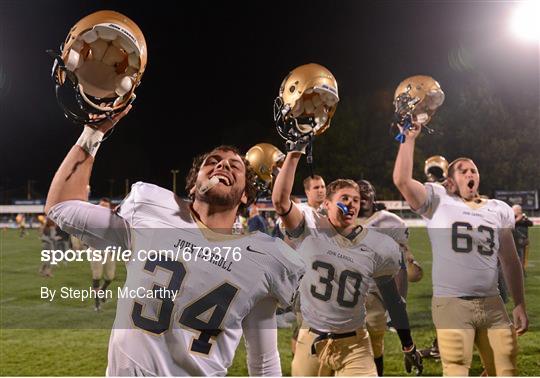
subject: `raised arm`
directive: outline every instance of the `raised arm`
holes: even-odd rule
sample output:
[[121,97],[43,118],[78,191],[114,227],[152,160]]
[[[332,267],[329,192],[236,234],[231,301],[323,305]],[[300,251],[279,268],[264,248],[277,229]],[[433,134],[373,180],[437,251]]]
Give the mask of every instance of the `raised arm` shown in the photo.
[[416,128],[406,131],[406,137],[405,142],[400,145],[395,164],[393,174],[393,179],[394,183],[412,209],[418,209],[424,204],[427,198],[427,194],[424,185],[412,177],[414,156],[415,140],[421,131],[421,126],[417,124]]
[[86,126],[76,145],[71,148],[54,177],[48,193],[45,209],[48,216],[65,231],[95,248],[103,249],[110,245],[129,248],[130,244],[129,224],[114,212],[101,206],[93,205],[87,202],[88,196],[87,186],[89,182],[95,154],[100,141],[104,134],[129,112],[131,105],[127,109],[115,116],[112,120],[104,122],[97,130]]
[[524,295],[523,274],[520,262],[516,250],[512,234],[510,229],[505,228],[500,230],[500,239],[499,257],[505,281],[508,285],[514,302],[513,319],[517,334],[520,335],[524,334],[528,328],[528,319],[526,311]]
[[300,152],[289,152],[277,177],[272,192],[272,201],[277,213],[281,218],[284,226],[289,231],[297,229],[303,220],[303,213],[294,204],[290,198],[293,186],[296,169],[299,161],[302,155]]
[[75,145],[71,149],[55,174],[48,192],[45,208],[47,214],[53,206],[61,202],[69,200],[79,200],[86,201],[88,197],[87,187],[89,183],[91,173],[95,154],[103,135],[131,110],[131,104],[122,112],[118,114],[110,120],[107,120],[96,129],[85,126],[83,133]]

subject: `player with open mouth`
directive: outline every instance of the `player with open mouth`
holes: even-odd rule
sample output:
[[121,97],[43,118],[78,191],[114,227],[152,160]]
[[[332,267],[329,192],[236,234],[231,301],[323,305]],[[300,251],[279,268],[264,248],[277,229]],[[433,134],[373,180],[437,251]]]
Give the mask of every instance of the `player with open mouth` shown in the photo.
[[[443,185],[436,183],[422,183],[412,178],[415,141],[424,126],[420,123],[414,123],[413,127],[405,131],[406,139],[400,146],[393,173],[394,182],[413,210],[422,216],[426,222],[432,247],[433,259],[433,285],[432,314],[437,333],[437,337],[444,375],[468,376],[472,360],[473,344],[478,346],[486,372],[490,376],[517,376],[517,337],[528,330],[528,319],[525,308],[523,276],[512,235],[515,220],[512,209],[504,202],[493,199],[487,199],[479,195],[480,174],[472,159],[463,157],[454,160],[448,167],[448,173]],[[499,260],[514,300],[513,323],[509,318],[497,286]]]

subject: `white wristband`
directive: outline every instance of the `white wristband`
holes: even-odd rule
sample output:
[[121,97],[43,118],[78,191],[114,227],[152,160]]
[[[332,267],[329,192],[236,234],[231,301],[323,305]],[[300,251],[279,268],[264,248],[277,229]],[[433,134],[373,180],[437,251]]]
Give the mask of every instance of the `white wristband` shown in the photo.
[[103,139],[104,133],[98,130],[96,130],[86,125],[83,132],[76,143],[79,146],[94,158],[100,145],[101,140]]

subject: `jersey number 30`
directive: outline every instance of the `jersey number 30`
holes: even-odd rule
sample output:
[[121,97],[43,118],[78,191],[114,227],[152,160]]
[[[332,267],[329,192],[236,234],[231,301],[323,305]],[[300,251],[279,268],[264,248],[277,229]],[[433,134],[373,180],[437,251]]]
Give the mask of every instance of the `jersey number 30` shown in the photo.
[[[223,283],[195,300],[184,308],[179,319],[179,323],[186,327],[200,332],[199,337],[192,342],[190,351],[209,355],[212,345],[210,337],[216,337],[223,331],[219,328],[238,290],[239,289],[228,283]],[[152,289],[156,294],[156,298],[162,302],[157,315],[157,320],[142,315],[144,304],[135,301],[131,315],[133,322],[137,327],[156,334],[161,334],[168,330],[174,305],[172,299],[167,297],[159,298],[157,294],[161,286],[154,284]],[[164,260],[166,261],[147,261],[143,269],[153,276],[159,268],[172,274],[166,289],[170,293],[179,291],[186,274],[186,269],[180,261]],[[198,317],[202,314],[206,314],[204,322]],[[211,315],[205,313],[211,312]]]
[[[339,282],[337,298],[338,304],[342,307],[352,308],[357,304],[360,293],[359,289],[362,281],[362,276],[357,272],[345,270],[339,275]],[[315,285],[311,285],[311,294],[316,298],[323,301],[328,301],[331,299],[333,288],[332,281],[334,280],[335,272],[334,266],[328,263],[316,260],[312,265],[313,270],[326,272],[325,276],[321,275],[319,281],[320,283],[324,284],[324,293],[320,293]],[[353,292],[351,301],[345,299],[346,284],[349,279],[354,280]]]

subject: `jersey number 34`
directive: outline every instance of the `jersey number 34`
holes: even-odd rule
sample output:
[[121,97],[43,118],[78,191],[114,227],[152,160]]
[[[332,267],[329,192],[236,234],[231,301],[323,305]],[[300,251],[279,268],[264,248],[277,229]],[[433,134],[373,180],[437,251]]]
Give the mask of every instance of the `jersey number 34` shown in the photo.
[[[178,322],[185,327],[200,332],[199,338],[193,340],[190,350],[197,353],[209,355],[212,345],[209,338],[218,336],[222,331],[220,327],[233,299],[239,289],[226,282],[209,291],[186,306],[182,311]],[[142,315],[145,304],[135,301],[131,316],[134,324],[142,329],[158,335],[166,332],[169,328],[174,303],[170,297],[159,298],[155,297],[162,302],[158,312],[157,320]],[[186,274],[186,269],[180,261],[164,260],[166,261],[147,261],[143,269],[153,276],[158,268],[172,273],[166,289],[170,292],[179,291]],[[199,315],[212,311],[210,316],[204,316],[206,321],[200,320]],[[157,293],[161,286],[154,284],[152,290]]]

